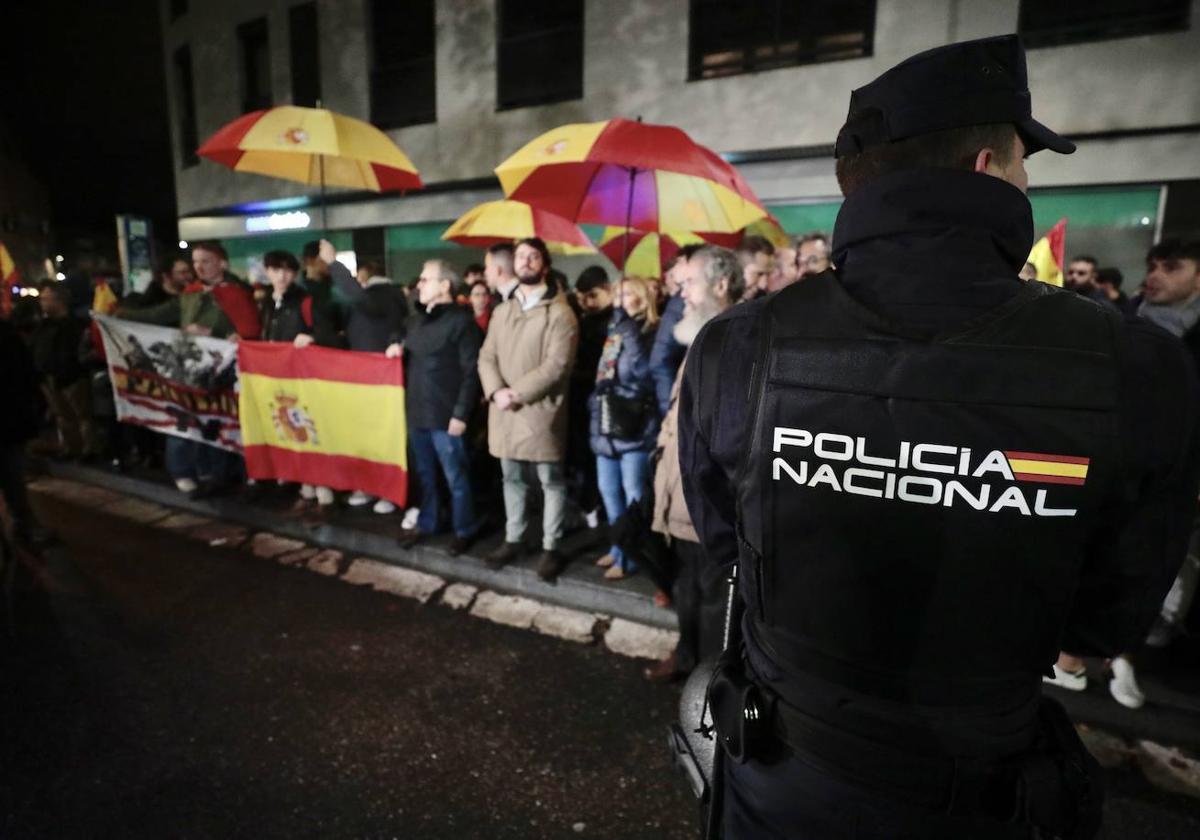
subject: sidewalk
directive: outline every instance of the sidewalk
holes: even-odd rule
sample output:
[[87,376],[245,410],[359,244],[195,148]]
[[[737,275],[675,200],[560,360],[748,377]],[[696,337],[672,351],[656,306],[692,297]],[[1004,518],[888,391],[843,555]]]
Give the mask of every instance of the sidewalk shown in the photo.
[[[159,476],[118,474],[107,469],[47,461],[43,466],[47,476],[81,482],[189,513],[245,526],[251,532],[264,532],[343,552],[347,558],[361,555],[479,589],[526,598],[536,602],[619,619],[669,631],[677,628],[674,611],[653,605],[653,584],[643,573],[615,583],[605,581],[593,562],[604,550],[603,530],[580,530],[569,534],[562,548],[572,560],[554,585],[539,580],[528,558],[497,571],[489,569],[480,558],[498,544],[503,535],[498,529],[474,545],[469,553],[453,558],[443,549],[449,537],[436,538],[406,551],[395,543],[401,517],[375,515],[367,509],[339,509],[327,524],[312,526],[289,511],[293,497],[251,502],[237,494],[194,502]],[[1124,709],[1110,695],[1100,661],[1088,660],[1089,687],[1081,693],[1046,687],[1047,692],[1061,701],[1075,721],[1095,731],[1106,749],[1123,760],[1140,754],[1140,740],[1200,753],[1200,637],[1183,637],[1164,650],[1143,649],[1135,658],[1139,682],[1148,700],[1140,710]]]
[[380,515],[371,512],[369,506],[355,510],[341,505],[326,524],[314,526],[289,511],[295,496],[276,496],[250,502],[240,493],[195,501],[178,491],[164,476],[121,474],[107,469],[46,460],[40,467],[51,477],[83,482],[194,514],[244,525],[254,531],[264,531],[345,552],[347,556],[363,555],[459,582],[586,612],[597,613],[673,631],[677,626],[674,610],[657,607],[653,602],[654,584],[642,573],[618,582],[605,581],[593,561],[605,551],[605,529],[582,529],[568,534],[561,549],[570,562],[554,584],[539,580],[528,556],[497,571],[487,567],[481,559],[503,540],[502,529],[489,531],[464,554],[454,558],[444,551],[450,535],[435,537],[409,549],[401,549],[395,541],[400,532],[400,514]]

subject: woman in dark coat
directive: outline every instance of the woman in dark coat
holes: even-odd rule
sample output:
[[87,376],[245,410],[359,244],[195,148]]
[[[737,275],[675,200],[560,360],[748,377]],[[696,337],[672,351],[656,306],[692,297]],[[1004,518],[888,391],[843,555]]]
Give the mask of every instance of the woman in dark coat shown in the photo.
[[[648,363],[658,321],[655,297],[651,284],[643,278],[627,277],[621,282],[620,307],[614,310],[596,374],[596,388],[588,399],[591,447],[596,456],[599,486],[609,523],[616,522],[631,504],[641,498],[646,485],[650,454],[654,450],[659,424],[655,401],[655,387]],[[608,568],[604,576],[612,581],[636,572],[636,563],[614,544],[596,564]]]

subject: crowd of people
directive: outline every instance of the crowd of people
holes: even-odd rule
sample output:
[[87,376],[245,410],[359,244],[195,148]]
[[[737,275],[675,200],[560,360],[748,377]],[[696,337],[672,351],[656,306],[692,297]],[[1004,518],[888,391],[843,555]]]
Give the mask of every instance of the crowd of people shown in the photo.
[[[264,278],[254,286],[231,274],[223,246],[205,241],[168,261],[147,290],[120,300],[118,317],[177,328],[186,334],[344,348],[404,359],[411,498],[398,539],[405,548],[449,530],[448,552],[459,555],[480,538],[490,511],[504,509],[503,541],[483,559],[496,570],[522,557],[534,536],[540,540],[534,563],[538,576],[552,582],[572,559],[561,548],[570,527],[608,527],[607,548],[595,562],[609,581],[646,571],[657,586],[656,602],[680,613],[680,643],[675,655],[646,669],[648,679],[674,679],[720,648],[724,584],[707,564],[684,499],[677,443],[680,381],[687,350],[705,323],[730,308],[832,268],[828,237],[814,232],[777,247],[759,236],[746,236],[734,251],[713,245],[683,246],[661,277],[611,276],[596,264],[571,281],[555,268],[546,244],[535,238],[494,245],[460,275],[446,259],[429,259],[413,285],[393,283],[379,262],[366,260],[352,273],[325,239],[308,243],[300,256],[276,249],[263,255]],[[37,388],[55,428],[55,455],[70,458],[159,458],[178,489],[191,495],[279,491],[247,481],[238,455],[189,439],[116,424],[105,369],[81,306],[74,306],[66,284],[48,281],[41,287],[39,319],[25,325],[22,343],[6,323],[5,345],[29,348],[30,370],[9,364],[9,388]],[[1068,289],[1133,317],[1145,317],[1186,343],[1200,365],[1200,244],[1165,241],[1149,250],[1146,279],[1134,297],[1124,295],[1120,273],[1084,255],[1070,260],[1065,275]],[[36,534],[36,525],[11,476],[20,472],[19,446],[38,424],[13,416],[6,431],[5,488],[22,538]],[[1191,552],[1150,641],[1164,644],[1183,624],[1200,572],[1200,551]],[[1113,697],[1133,708],[1142,702],[1129,657],[1114,662]],[[333,487],[298,486],[295,509],[327,514],[340,500]],[[1082,660],[1064,651],[1052,681],[1066,689],[1086,686]],[[396,513],[394,502],[349,488],[342,502],[384,515]]]

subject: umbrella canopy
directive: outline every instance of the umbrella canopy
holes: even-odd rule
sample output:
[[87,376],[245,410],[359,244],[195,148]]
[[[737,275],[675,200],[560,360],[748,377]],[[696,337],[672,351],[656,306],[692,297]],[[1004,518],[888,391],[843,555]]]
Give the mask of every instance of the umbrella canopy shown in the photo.
[[594,253],[596,249],[583,231],[574,223],[562,217],[518,201],[500,200],[480,204],[465,213],[444,232],[441,238],[466,245],[485,248],[491,245],[535,236],[541,238],[552,252],[568,255],[575,254]]
[[708,242],[728,248],[735,248],[740,245],[743,239],[748,236],[759,236],[765,238],[776,248],[792,247],[793,243],[791,236],[784,231],[780,222],[773,216],[768,216],[752,223],[741,230],[734,233],[698,232],[698,236]]
[[676,256],[681,246],[691,244],[701,244],[705,241],[697,234],[679,232],[665,233],[655,233],[637,230],[626,231],[624,227],[606,227],[598,245],[599,249],[622,270],[624,274],[648,277],[661,277]]
[[380,130],[366,122],[323,109],[294,106],[280,106],[246,114],[223,127],[198,149],[198,154],[237,171],[251,172],[323,187],[328,185],[376,191],[392,191],[423,187],[418,172],[408,157]]
[[710,150],[698,144],[679,128],[615,119],[603,122],[565,125],[536,137],[495,169],[506,195],[578,222],[614,225],[651,231],[694,231],[735,232],[767,214],[760,202],[735,169]]

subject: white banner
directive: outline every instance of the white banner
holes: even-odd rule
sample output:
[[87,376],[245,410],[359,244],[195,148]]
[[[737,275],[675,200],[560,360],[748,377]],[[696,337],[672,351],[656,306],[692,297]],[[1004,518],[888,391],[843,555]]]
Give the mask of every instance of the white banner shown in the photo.
[[96,314],[95,318],[102,336],[119,420],[237,452],[241,451],[237,387],[236,344],[224,340],[187,334],[178,329],[142,324]]

